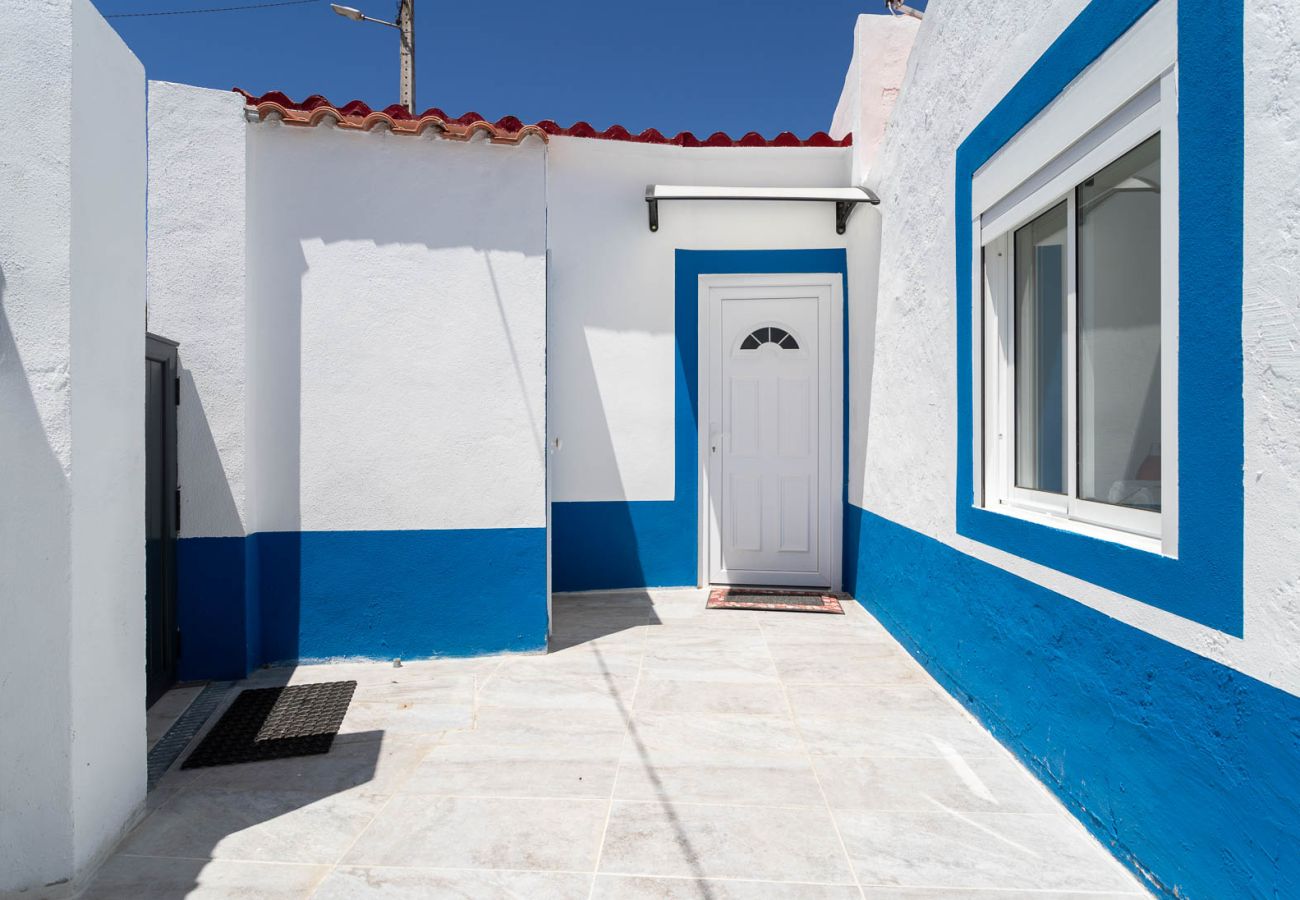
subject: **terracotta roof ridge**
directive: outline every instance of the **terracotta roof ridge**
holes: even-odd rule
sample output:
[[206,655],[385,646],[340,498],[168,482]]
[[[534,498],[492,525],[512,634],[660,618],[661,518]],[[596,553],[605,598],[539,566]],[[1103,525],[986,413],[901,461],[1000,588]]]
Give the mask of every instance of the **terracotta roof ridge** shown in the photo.
[[378,111],[358,99],[337,107],[322,95],[314,94],[298,103],[279,90],[256,95],[237,87],[233,91],[243,95],[247,105],[262,121],[272,116],[287,124],[312,126],[325,123],[352,130],[371,130],[378,127],[400,134],[419,134],[431,129],[449,139],[468,140],[482,134],[494,143],[516,144],[533,135],[545,141],[551,136],[565,136],[637,143],[673,145],[683,147],[843,147],[852,145],[852,134],[838,140],[819,130],[803,140],[786,130],[769,140],[753,130],[736,139],[721,130],[703,139],[686,130],[670,138],[652,127],[635,134],[617,123],[600,132],[584,120],[565,127],[550,119],[527,124],[514,116],[505,116],[492,122],[472,110],[454,118],[435,106],[415,116],[397,103]]

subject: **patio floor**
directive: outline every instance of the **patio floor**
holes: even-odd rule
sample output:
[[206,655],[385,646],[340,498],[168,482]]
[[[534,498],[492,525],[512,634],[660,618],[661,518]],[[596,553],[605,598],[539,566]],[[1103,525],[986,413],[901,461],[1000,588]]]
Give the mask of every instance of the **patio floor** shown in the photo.
[[1086,898],[1145,895],[1136,881],[854,602],[845,616],[705,609],[702,590],[557,596],[551,654],[405,664],[346,664],[262,670],[247,685],[353,679],[360,683],[339,738],[326,756],[168,773],[150,797],[150,813],[107,862],[84,896],[133,898],[216,897],[714,898],[728,900],[969,897]]

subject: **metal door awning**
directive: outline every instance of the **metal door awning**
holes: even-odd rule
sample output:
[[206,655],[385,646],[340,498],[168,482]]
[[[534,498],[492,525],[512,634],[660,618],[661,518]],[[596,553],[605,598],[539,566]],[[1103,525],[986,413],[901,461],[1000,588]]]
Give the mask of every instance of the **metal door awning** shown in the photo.
[[837,234],[843,234],[852,211],[860,203],[879,205],[879,197],[868,189],[856,187],[811,188],[765,187],[733,187],[666,185],[647,185],[645,197],[648,206],[650,231],[658,231],[658,205],[660,201],[676,200],[751,201],[798,201],[831,202],[835,203],[835,221]]

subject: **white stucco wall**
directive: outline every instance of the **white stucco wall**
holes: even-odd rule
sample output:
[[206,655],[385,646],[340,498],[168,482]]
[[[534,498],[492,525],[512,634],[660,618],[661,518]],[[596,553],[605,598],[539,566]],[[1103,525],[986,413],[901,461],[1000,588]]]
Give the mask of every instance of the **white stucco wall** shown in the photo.
[[849,175],[849,148],[684,148],[556,136],[549,146],[548,239],[550,252],[549,315],[549,435],[561,443],[552,457],[553,501],[670,500],[674,493],[674,252],[678,249],[814,249],[852,246],[849,291],[850,319],[854,314],[862,268],[874,260],[874,210],[856,211],[845,236],[835,234],[833,204],[774,202],[661,202],[659,232],[649,232],[644,192],[648,183],[743,186],[845,186]]
[[68,632],[71,598],[71,515],[70,264],[71,225],[68,168],[71,156],[71,8],[30,0],[19,0],[6,11],[26,25],[0,42],[0,82],[14,108],[45,110],[20,128],[0,128],[0,184],[7,202],[0,203],[0,435],[0,488],[5,499],[0,506],[0,687],[0,810],[0,892],[40,886],[71,873],[70,683],[67,676],[71,648]]
[[146,129],[144,68],[88,0],[73,0],[72,163],[72,539],[72,788],[74,870],[79,871],[108,849],[141,803],[145,792],[144,525],[144,382]]
[[907,70],[909,57],[922,21],[909,16],[863,14],[858,16],[853,35],[853,53],[828,134],[837,139],[853,133],[851,184],[861,185],[867,180],[881,145]]
[[248,153],[247,520],[250,531],[542,527],[545,523],[545,144],[536,139],[517,147],[260,123],[247,126]]
[[879,190],[884,210],[879,291],[876,301],[874,367],[855,367],[855,380],[872,378],[863,452],[855,435],[853,464],[865,473],[861,485],[851,485],[851,501],[1167,640],[1293,692],[1300,692],[1300,586],[1294,551],[1300,543],[1300,368],[1294,348],[1300,329],[1296,209],[1300,204],[1300,177],[1292,161],[1300,141],[1300,116],[1295,115],[1300,76],[1293,62],[1300,42],[1300,10],[1284,2],[1248,6],[1245,11],[1246,189],[1243,335],[1245,356],[1245,638],[1238,639],[954,534],[956,419],[955,401],[953,187],[955,148],[1083,8],[1085,0],[1051,0],[1030,6],[933,4],[922,24],[906,81],[869,184]]
[[180,393],[177,428],[182,538],[244,535],[245,493],[245,132],[242,97],[236,93],[154,81],[149,84],[148,329],[153,333],[179,341]]
[[36,889],[41,897],[66,893],[127,826],[143,801],[145,785],[143,480],[144,178],[144,82],[142,66],[86,0],[65,4],[23,2],[5,12],[23,23],[0,47],[0,75],[10,102],[41,113],[0,134],[0,181],[6,201],[0,214],[0,468],[4,498],[0,521],[0,757],[0,893]]

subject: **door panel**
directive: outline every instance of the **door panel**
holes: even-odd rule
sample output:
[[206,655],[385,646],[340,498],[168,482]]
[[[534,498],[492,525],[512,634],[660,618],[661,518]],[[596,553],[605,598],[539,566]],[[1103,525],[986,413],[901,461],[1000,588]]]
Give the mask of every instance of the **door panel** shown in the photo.
[[762,548],[761,530],[762,510],[762,482],[758,476],[750,474],[732,474],[728,488],[728,507],[731,513],[725,533],[729,555],[736,556],[741,552],[760,552]]
[[760,381],[755,378],[738,377],[731,380],[730,402],[731,441],[730,454],[736,457],[756,457],[760,450]]
[[778,402],[777,410],[779,436],[778,451],[783,458],[807,458],[813,440],[810,434],[810,400],[812,396],[808,377],[779,379]]
[[783,476],[780,480],[780,491],[779,510],[780,532],[779,550],[789,552],[806,552],[811,549],[810,532],[811,493],[808,476]]
[[817,287],[733,289],[710,292],[707,372],[711,439],[707,455],[710,501],[709,580],[717,583],[825,586],[831,585],[830,470],[830,369],[826,351],[829,336],[830,288]]

